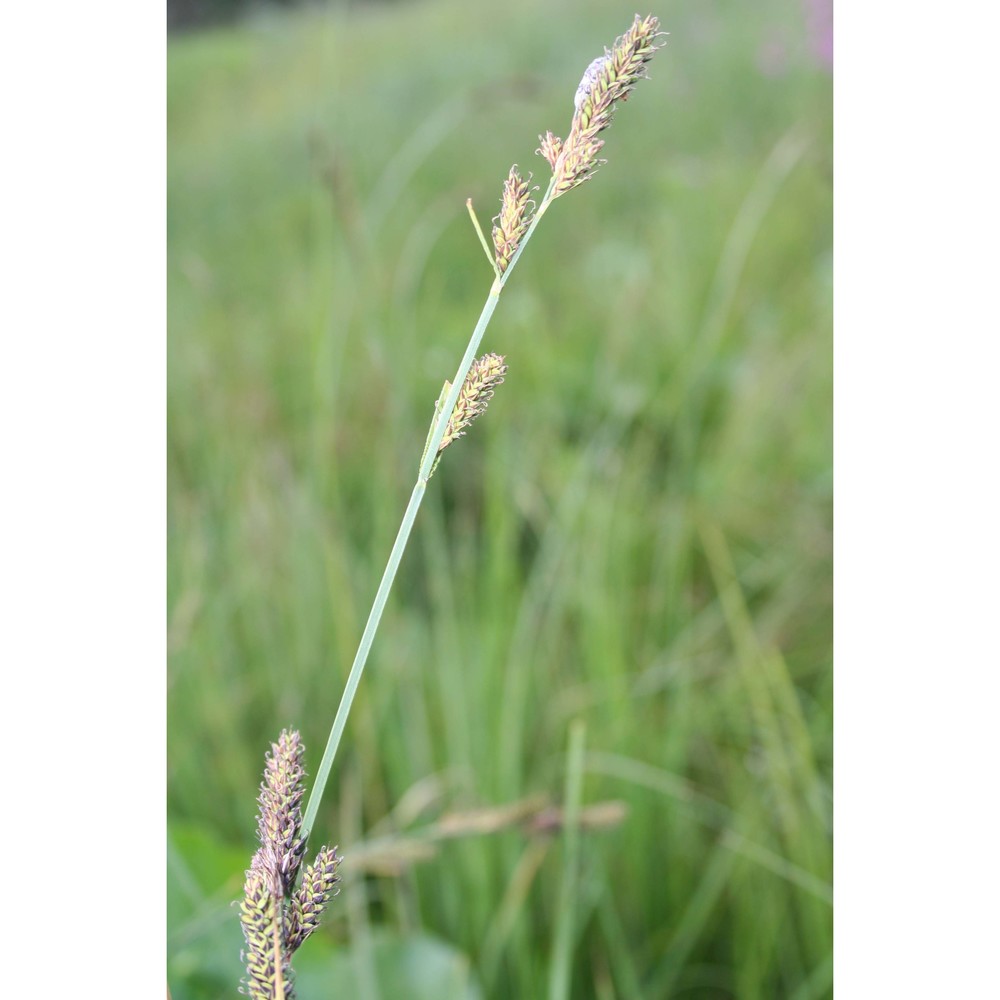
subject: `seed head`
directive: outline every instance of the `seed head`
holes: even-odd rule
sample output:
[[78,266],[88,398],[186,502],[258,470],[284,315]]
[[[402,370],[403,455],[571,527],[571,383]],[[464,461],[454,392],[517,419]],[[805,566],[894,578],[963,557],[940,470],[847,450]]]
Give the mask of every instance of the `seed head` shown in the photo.
[[475,418],[484,412],[497,386],[502,383],[507,369],[503,356],[490,353],[473,362],[466,378],[438,449],[439,452],[459,437],[464,435],[465,431]]
[[320,918],[329,901],[338,891],[340,858],[334,848],[323,847],[318,853],[315,861],[304,869],[301,885],[289,905],[287,939],[289,952],[295,951],[299,946],[319,925]]
[[240,917],[246,947],[241,954],[247,970],[242,990],[253,1000],[294,1000],[290,956],[318,926],[321,914],[336,891],[340,859],[335,848],[322,847],[313,863],[305,868],[300,888],[295,886],[305,847],[301,829],[304,770],[302,764],[304,749],[297,731],[283,731],[267,756],[259,797],[258,834],[261,843],[246,874]]
[[557,197],[588,179],[604,161],[597,156],[605,142],[596,136],[611,124],[614,109],[618,101],[625,102],[638,80],[646,76],[645,66],[663,43],[657,41],[662,35],[657,17],[650,15],[643,19],[636,15],[631,29],[617,40],[613,48],[591,62],[584,74],[574,97],[574,112],[569,135],[564,142],[548,132],[542,137],[539,151],[551,165],[555,181],[552,197]]
[[258,833],[262,850],[258,852],[260,865],[269,873],[278,895],[286,896],[295,881],[306,844],[299,835],[302,820],[301,805],[304,794],[304,771],[302,760],[304,750],[298,732],[284,730],[266,758],[265,770],[259,797]]
[[506,269],[530,223],[534,205],[529,196],[533,189],[529,189],[530,173],[527,180],[522,179],[515,164],[511,168],[503,188],[500,214],[495,218],[492,232],[497,266],[501,273]]
[[248,971],[240,990],[252,1000],[274,1000],[279,991],[279,983],[286,1000],[292,998],[288,952],[279,946],[281,939],[278,902],[270,890],[268,875],[254,864],[247,872],[243,899],[240,908],[240,920],[246,944],[241,957]]

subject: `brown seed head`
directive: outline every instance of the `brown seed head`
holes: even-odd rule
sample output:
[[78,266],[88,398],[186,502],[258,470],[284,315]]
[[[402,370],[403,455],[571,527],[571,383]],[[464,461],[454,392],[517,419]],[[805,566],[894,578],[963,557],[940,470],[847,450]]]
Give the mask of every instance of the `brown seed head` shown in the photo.
[[289,904],[287,941],[289,953],[294,952],[309,935],[319,926],[320,918],[329,901],[338,891],[339,878],[338,870],[341,859],[334,848],[323,847],[318,853],[315,861],[304,869],[301,885]]
[[497,386],[502,383],[507,369],[503,356],[495,354],[487,354],[472,363],[438,449],[439,452],[463,434],[474,419],[484,412]]
[[492,233],[495,250],[496,263],[501,273],[506,269],[530,223],[534,205],[529,196],[533,189],[529,189],[530,173],[527,180],[522,179],[515,164],[511,169],[503,187],[500,214],[495,218]]
[[643,19],[636,15],[632,28],[617,40],[612,50],[592,61],[583,76],[574,99],[575,110],[569,135],[562,143],[549,132],[541,140],[540,152],[552,166],[555,183],[552,198],[557,197],[588,179],[604,161],[597,157],[604,143],[596,136],[611,124],[614,109],[618,101],[625,101],[638,80],[646,76],[645,66],[661,45],[658,19],[651,15]]
[[268,755],[259,797],[258,833],[262,849],[256,863],[269,873],[276,888],[280,885],[281,895],[287,895],[295,881],[306,844],[299,835],[302,820],[301,805],[304,794],[304,771],[302,760],[304,750],[298,732],[284,730]]

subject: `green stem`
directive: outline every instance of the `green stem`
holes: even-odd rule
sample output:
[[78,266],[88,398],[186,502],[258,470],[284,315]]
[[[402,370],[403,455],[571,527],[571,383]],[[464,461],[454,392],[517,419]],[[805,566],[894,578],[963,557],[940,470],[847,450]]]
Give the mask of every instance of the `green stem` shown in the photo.
[[358,685],[393,582],[426,488],[426,480],[418,479],[414,487],[368,618],[334,721],[323,756],[313,784],[302,822],[302,835],[305,840],[309,836]]
[[540,219],[551,202],[554,182],[551,183],[506,270],[495,278],[454,380],[440,413],[435,413],[432,432],[428,439],[414,486],[363,632],[310,794],[302,822],[302,837],[309,837],[358,686],[386,603],[438,454],[440,444],[464,383],[496,306],[501,292]]

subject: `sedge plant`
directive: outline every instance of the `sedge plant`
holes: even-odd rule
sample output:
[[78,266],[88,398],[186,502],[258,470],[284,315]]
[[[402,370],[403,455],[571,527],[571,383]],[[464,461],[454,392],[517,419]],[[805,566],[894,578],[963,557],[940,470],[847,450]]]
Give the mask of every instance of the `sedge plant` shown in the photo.
[[469,199],[465,204],[495,277],[454,379],[445,381],[434,410],[412,492],[376,593],[305,809],[301,805],[304,794],[303,748],[297,732],[284,730],[268,756],[259,799],[258,830],[260,845],[247,872],[240,916],[246,943],[244,991],[255,1000],[290,1000],[294,995],[290,957],[312,931],[337,888],[340,859],[336,848],[323,847],[308,866],[301,868],[307,843],[378,626],[427,487],[443,453],[482,414],[508,370],[503,356],[493,353],[476,356],[504,288],[539,223],[554,201],[590,179],[605,161],[599,156],[605,141],[599,136],[610,125],[617,104],[626,100],[638,81],[646,76],[646,65],[663,43],[657,17],[636,15],[631,27],[586,68],[575,95],[573,118],[565,140],[548,131],[540,139],[539,152],[551,168],[551,178],[537,205],[532,196],[539,189],[513,165],[503,185],[500,211],[493,221],[491,250]]

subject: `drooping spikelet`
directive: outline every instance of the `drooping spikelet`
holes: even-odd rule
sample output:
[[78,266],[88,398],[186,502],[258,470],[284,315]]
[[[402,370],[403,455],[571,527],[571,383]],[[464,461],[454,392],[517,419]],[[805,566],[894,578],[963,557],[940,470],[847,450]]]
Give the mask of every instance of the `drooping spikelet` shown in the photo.
[[507,369],[503,355],[487,354],[473,362],[462,388],[438,449],[439,452],[463,434],[474,419],[484,412],[498,385],[502,383]]
[[540,137],[541,145],[538,152],[546,158],[553,170],[554,180],[553,199],[589,179],[604,161],[597,157],[605,142],[596,136],[611,124],[614,107],[618,101],[625,101],[637,82],[646,75],[645,66],[663,43],[657,41],[661,36],[658,19],[651,14],[642,20],[637,14],[633,24],[626,34],[617,39],[614,48],[591,62],[584,74],[574,98],[575,109],[569,134],[564,142],[550,132]]
[[531,175],[526,179],[522,179],[515,164],[511,169],[503,187],[501,209],[500,214],[495,218],[492,233],[497,267],[501,273],[505,271],[530,223],[534,204],[529,197],[531,190],[529,186]]

